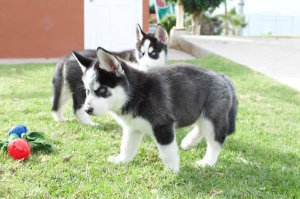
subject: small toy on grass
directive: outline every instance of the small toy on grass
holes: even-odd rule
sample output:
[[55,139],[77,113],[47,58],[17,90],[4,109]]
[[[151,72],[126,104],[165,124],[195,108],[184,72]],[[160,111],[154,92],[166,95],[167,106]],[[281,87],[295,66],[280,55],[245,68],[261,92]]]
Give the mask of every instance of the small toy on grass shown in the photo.
[[21,135],[27,132],[27,127],[23,125],[16,125],[14,126],[10,129],[8,135],[9,133],[9,136],[13,134],[15,134],[19,136],[19,137],[23,136]]
[[30,145],[25,139],[21,138],[18,138],[13,140],[8,144],[8,148],[7,149],[10,156],[16,160],[19,160],[28,158],[30,156],[31,150]]
[[42,151],[47,152],[51,152],[53,149],[51,143],[45,139],[45,137],[44,133],[38,132],[27,132],[27,130],[26,126],[22,125],[16,125],[9,130],[9,137],[6,141],[0,142],[0,149],[5,150],[3,151],[8,151],[8,154],[13,158],[19,160],[28,158],[31,152]]

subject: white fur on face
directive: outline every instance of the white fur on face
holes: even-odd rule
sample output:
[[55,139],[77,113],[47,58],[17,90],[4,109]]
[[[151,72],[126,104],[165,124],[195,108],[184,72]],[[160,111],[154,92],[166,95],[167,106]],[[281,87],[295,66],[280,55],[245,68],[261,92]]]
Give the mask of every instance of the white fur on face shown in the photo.
[[88,95],[87,96],[84,107],[86,108],[84,109],[93,108],[93,115],[100,115],[105,113],[108,111],[120,112],[119,111],[126,102],[128,98],[123,87],[119,86],[114,87],[116,88],[108,88],[108,92],[112,93],[111,94],[111,95],[105,98],[103,97],[99,97],[97,96],[92,92]]
[[158,59],[154,59],[150,57],[148,53],[150,53],[153,51],[153,47],[150,46],[150,42],[147,38],[141,48],[141,52],[144,53],[144,56],[140,58],[139,57],[139,53],[137,49],[136,52],[136,56],[138,59],[139,67],[143,69],[142,70],[146,71],[150,69],[151,68],[157,67],[161,67],[165,65],[166,63],[167,56],[165,52],[165,51],[162,50],[159,54],[159,58]]
[[85,111],[86,110],[90,108],[93,108],[93,115],[99,115],[103,114],[108,111],[111,111],[118,112],[126,102],[127,102],[128,98],[124,89],[122,86],[117,86],[113,88],[107,87],[108,91],[110,94],[108,97],[104,98],[105,97],[100,97],[95,95],[94,92],[96,90],[101,86],[100,83],[96,81],[96,71],[92,68],[90,68],[84,75],[82,80],[83,80],[85,87],[86,90],[89,91],[86,98],[84,106]]

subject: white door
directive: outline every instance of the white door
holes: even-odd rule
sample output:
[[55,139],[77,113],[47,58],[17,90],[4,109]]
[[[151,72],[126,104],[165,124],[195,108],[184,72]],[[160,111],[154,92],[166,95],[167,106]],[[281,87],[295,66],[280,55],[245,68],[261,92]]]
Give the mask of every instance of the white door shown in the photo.
[[143,0],[84,0],[84,45],[85,49],[95,49],[100,46],[108,50],[117,51],[122,50],[131,49],[135,47],[136,39],[136,24],[139,23],[142,27],[142,13],[143,11],[142,6]]

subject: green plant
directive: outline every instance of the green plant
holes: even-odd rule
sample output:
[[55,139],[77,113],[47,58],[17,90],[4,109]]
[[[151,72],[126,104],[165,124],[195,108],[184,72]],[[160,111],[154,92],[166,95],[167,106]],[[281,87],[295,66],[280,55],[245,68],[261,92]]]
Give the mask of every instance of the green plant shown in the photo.
[[167,31],[169,35],[170,33],[170,29],[171,31],[172,27],[176,25],[176,17],[177,16],[168,14],[166,15],[165,15],[163,19],[160,22],[160,23]]
[[225,35],[228,35],[228,31],[231,31],[231,34],[234,35],[238,35],[239,29],[246,27],[247,23],[245,22],[245,18],[238,15],[235,8],[232,8],[228,13],[220,15],[219,16],[223,22],[225,31]]
[[192,16],[192,33],[195,34],[200,34],[201,32],[201,25],[202,27],[205,21],[204,18],[204,13],[207,11],[211,12],[223,2],[223,0],[165,0],[167,1],[179,3],[183,5],[184,7],[184,11]]

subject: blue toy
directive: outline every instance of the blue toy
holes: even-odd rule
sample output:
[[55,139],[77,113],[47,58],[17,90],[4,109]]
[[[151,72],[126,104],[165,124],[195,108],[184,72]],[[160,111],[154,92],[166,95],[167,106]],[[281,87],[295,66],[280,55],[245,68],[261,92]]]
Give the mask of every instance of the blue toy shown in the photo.
[[7,151],[9,144],[18,139],[18,138],[22,138],[26,140],[30,145],[31,150],[34,151],[38,151],[42,150],[47,152],[51,152],[53,150],[52,145],[49,141],[46,140],[44,133],[40,132],[27,132],[27,127],[23,125],[15,125],[10,129],[8,133],[9,137],[8,139],[1,142],[0,143],[0,149],[4,151]]
[[12,134],[15,134],[19,136],[19,139],[22,135],[23,134],[27,132],[27,127],[23,125],[16,125],[14,126],[10,129],[8,134],[9,134],[10,137]]

